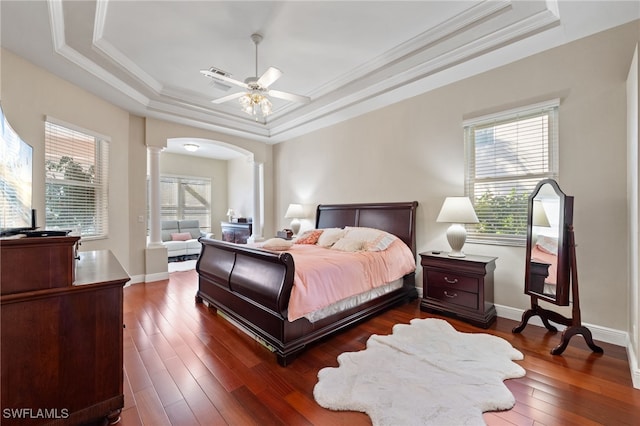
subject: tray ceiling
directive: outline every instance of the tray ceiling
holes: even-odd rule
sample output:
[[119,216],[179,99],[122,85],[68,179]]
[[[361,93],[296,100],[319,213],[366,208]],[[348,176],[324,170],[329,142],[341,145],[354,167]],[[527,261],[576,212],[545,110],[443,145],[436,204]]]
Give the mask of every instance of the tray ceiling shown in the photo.
[[[1,1],[1,46],[133,113],[196,126],[271,143],[276,143],[422,93],[434,88],[640,17],[638,2],[526,1],[285,1],[281,2],[257,1]],[[242,112],[237,100],[217,105],[210,101],[242,89],[216,84],[198,71],[214,66],[241,80],[255,75],[255,50],[249,35],[258,32],[264,37],[258,49],[258,74],[273,65],[285,73],[271,88],[311,97],[311,103],[300,104],[273,99],[274,113],[263,123]]]

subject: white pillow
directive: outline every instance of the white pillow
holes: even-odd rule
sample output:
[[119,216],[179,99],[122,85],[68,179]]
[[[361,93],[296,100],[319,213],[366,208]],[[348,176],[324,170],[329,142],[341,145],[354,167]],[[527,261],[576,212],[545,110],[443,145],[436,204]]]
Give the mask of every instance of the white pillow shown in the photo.
[[372,228],[362,227],[346,227],[346,237],[360,240],[365,242],[365,249],[368,251],[382,251],[388,248],[398,237],[385,231]]
[[340,239],[334,243],[330,248],[333,249],[348,252],[354,252],[363,251],[365,248],[365,242],[360,240],[345,237]]
[[267,240],[262,244],[262,248],[269,250],[280,251],[285,251],[292,247],[293,242],[280,238],[272,238]]
[[323,231],[318,240],[317,245],[324,247],[330,247],[337,241],[344,236],[345,230],[340,228],[327,228],[323,230]]
[[538,236],[536,243],[540,249],[550,254],[557,255],[558,253],[558,239],[553,237],[546,236]]

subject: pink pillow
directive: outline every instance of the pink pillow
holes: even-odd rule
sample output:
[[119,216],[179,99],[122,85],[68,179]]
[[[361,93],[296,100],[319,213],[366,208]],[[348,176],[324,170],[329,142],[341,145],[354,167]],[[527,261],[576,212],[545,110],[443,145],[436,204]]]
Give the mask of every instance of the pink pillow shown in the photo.
[[309,244],[313,245],[316,244],[319,238],[323,231],[324,230],[309,230],[302,234],[295,242],[297,244]]
[[191,239],[192,239],[192,237],[190,233],[187,232],[183,233],[171,233],[172,241],[187,241]]

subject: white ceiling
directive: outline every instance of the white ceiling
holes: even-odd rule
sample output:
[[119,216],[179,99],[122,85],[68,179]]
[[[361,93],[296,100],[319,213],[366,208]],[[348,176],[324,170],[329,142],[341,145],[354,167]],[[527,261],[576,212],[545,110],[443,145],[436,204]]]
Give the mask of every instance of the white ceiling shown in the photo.
[[[270,143],[276,143],[343,120],[582,37],[640,18],[640,1],[512,1],[506,0],[484,1],[172,1],[0,1],[1,46],[135,114],[196,126]],[[213,66],[230,73],[238,81],[255,75],[255,50],[249,35],[256,32],[264,35],[258,51],[258,74],[273,65],[285,73],[271,88],[312,97],[310,104],[299,104],[273,99],[274,113],[261,123],[241,111],[237,100],[215,106],[210,101],[242,89],[234,87],[224,91],[198,71]]]

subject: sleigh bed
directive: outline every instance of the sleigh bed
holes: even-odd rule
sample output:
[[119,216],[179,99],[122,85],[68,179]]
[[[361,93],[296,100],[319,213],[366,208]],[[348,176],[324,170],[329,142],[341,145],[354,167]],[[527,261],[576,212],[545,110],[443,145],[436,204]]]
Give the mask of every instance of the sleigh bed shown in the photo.
[[199,285],[196,297],[198,303],[206,301],[211,309],[219,310],[225,315],[252,333],[275,352],[279,365],[286,366],[309,344],[355,323],[373,316],[395,305],[406,302],[417,297],[415,282],[415,219],[417,202],[396,203],[319,205],[316,214],[316,229],[356,228],[372,228],[388,232],[406,244],[412,255],[413,270],[400,278],[395,285],[389,284],[373,296],[353,299],[348,305],[337,312],[331,311],[317,318],[303,317],[289,321],[289,303],[294,285],[296,273],[293,254],[299,249],[277,252],[205,238],[201,238],[202,248],[196,267],[199,277]]

